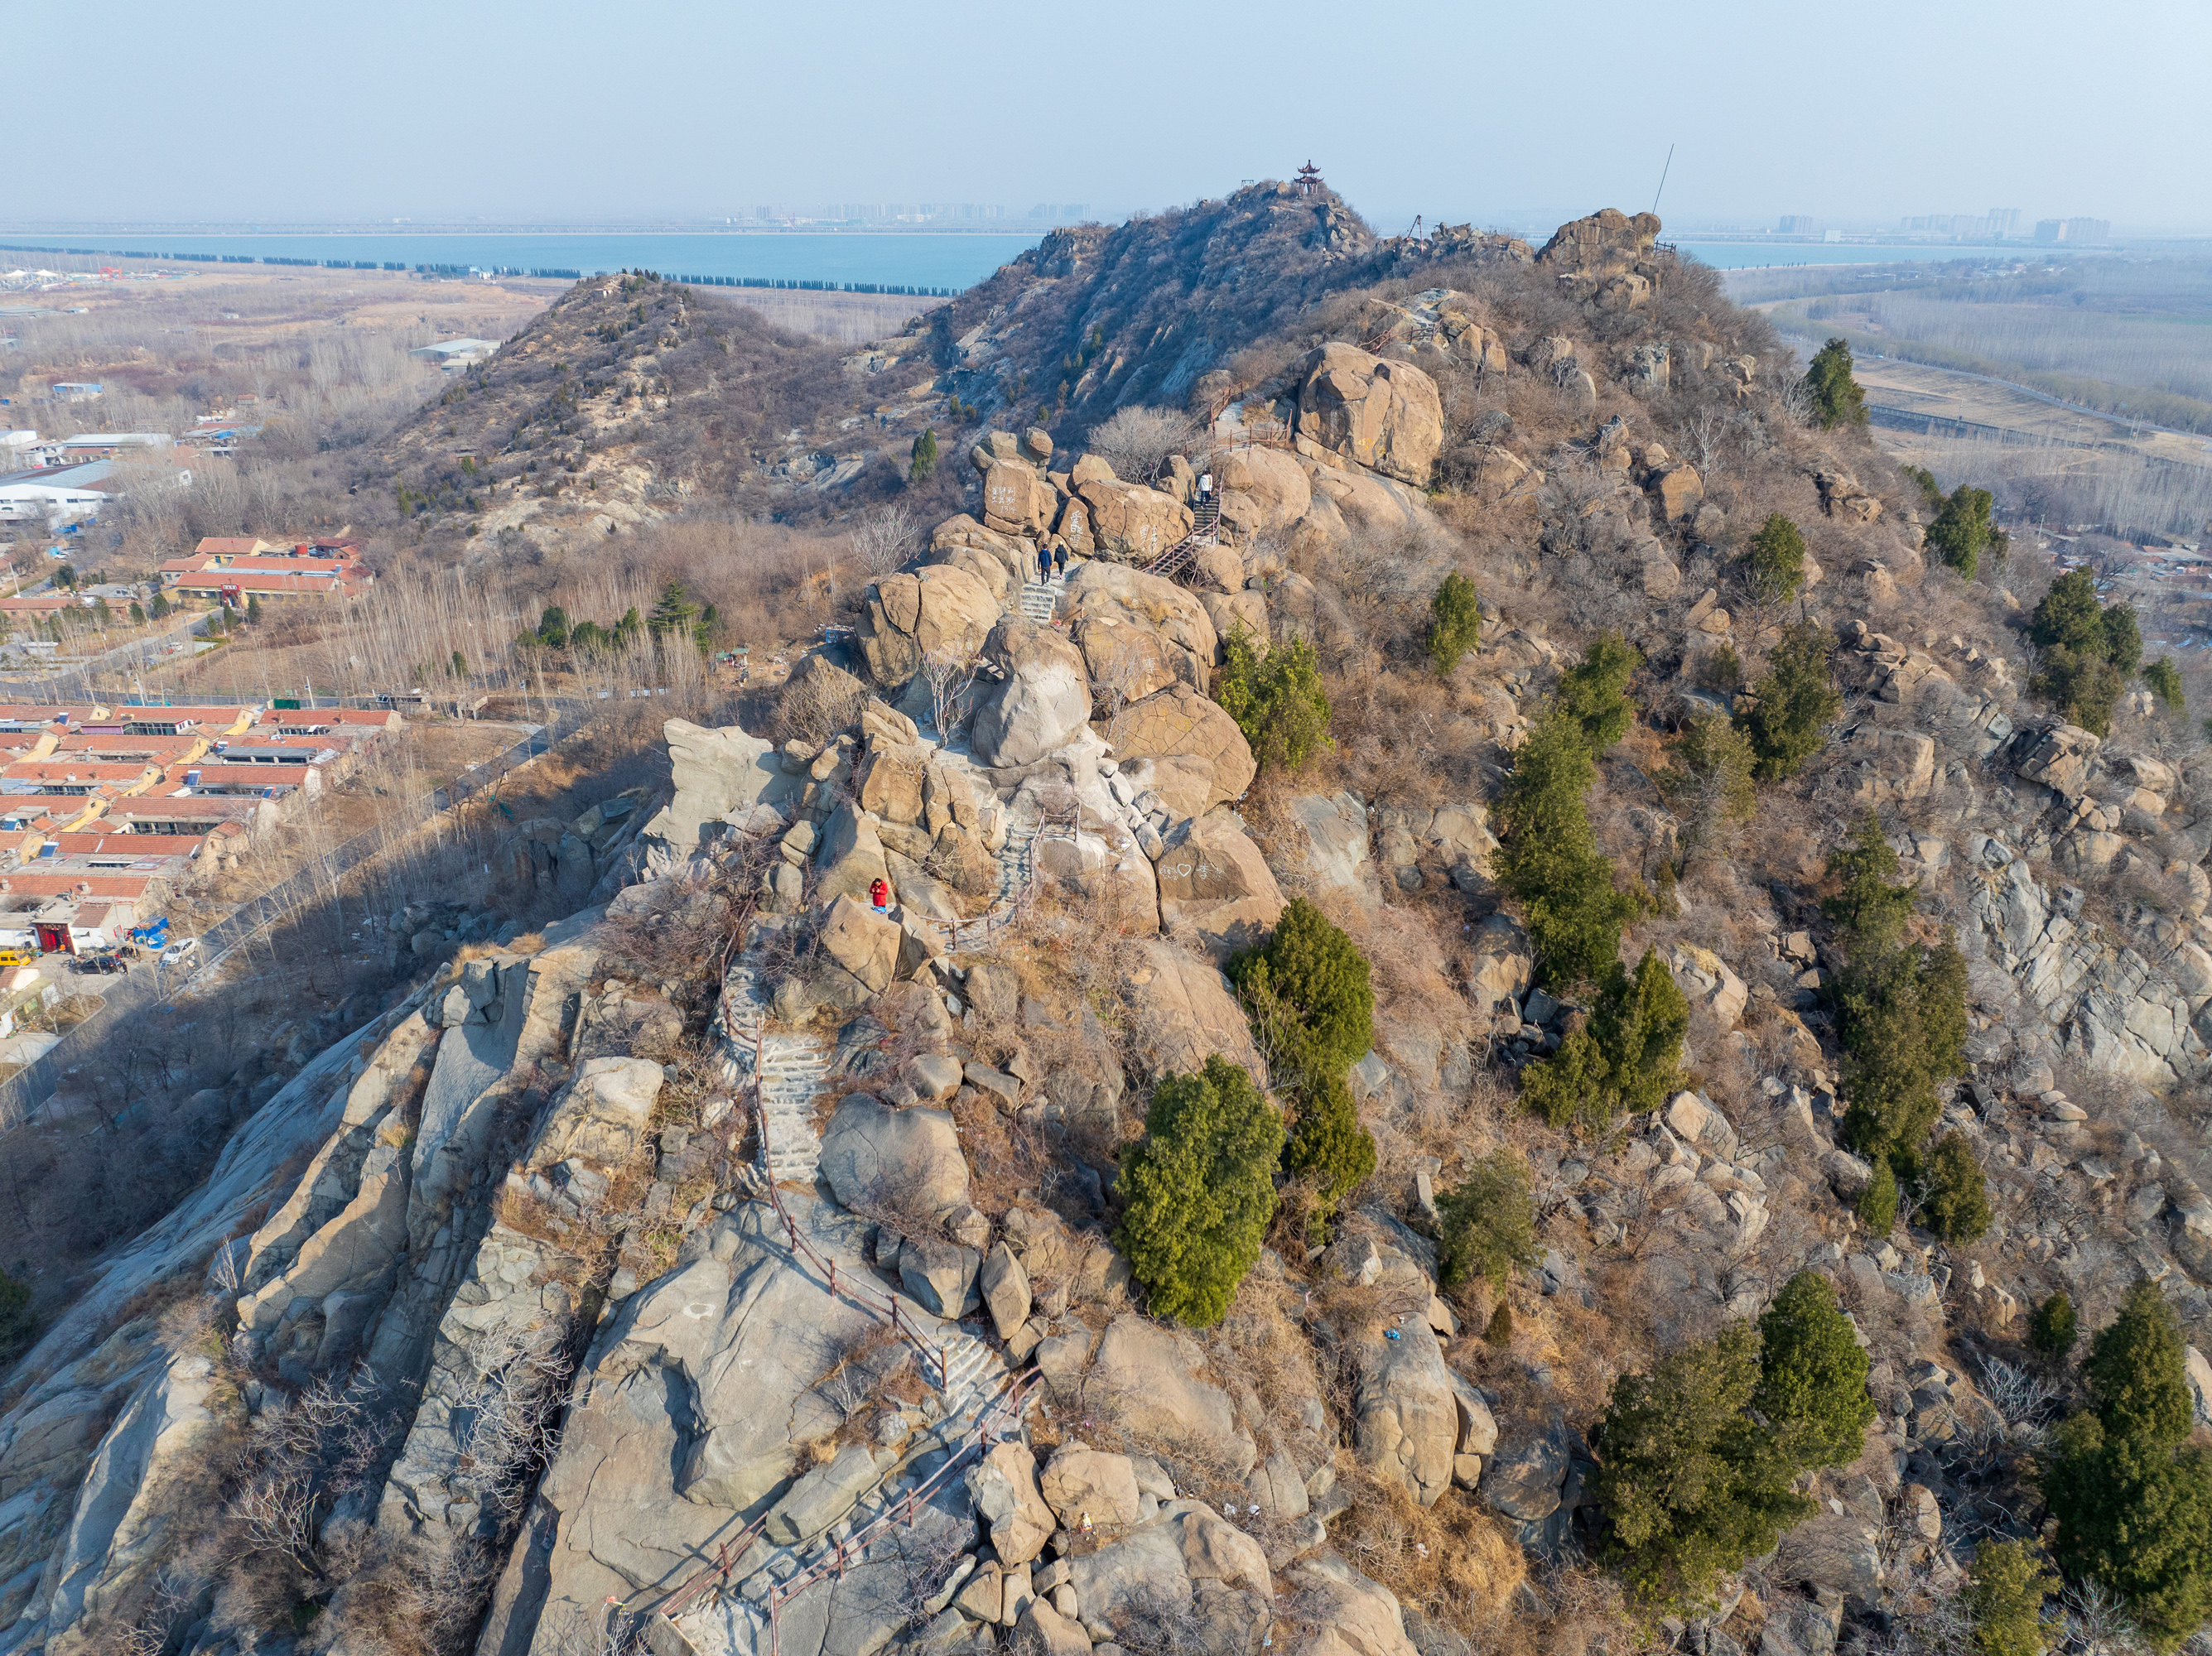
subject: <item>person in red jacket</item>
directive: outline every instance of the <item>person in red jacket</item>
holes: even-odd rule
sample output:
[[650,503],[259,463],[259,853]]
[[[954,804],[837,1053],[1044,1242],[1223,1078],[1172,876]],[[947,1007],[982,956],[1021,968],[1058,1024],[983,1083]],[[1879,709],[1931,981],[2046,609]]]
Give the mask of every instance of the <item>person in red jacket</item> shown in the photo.
[[879,913],[887,911],[890,905],[890,892],[886,880],[879,877],[872,882],[870,889],[871,901],[875,910]]

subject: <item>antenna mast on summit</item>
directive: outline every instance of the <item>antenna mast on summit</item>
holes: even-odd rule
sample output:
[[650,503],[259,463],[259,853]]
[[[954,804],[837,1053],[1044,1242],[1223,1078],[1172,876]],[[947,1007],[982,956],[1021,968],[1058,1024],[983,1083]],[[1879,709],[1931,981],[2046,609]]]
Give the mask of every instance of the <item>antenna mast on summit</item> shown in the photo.
[[1674,145],[1671,144],[1658,188],[1655,192],[1654,203],[1651,211],[1656,215],[1657,207],[1668,174],[1671,168],[1671,159]]

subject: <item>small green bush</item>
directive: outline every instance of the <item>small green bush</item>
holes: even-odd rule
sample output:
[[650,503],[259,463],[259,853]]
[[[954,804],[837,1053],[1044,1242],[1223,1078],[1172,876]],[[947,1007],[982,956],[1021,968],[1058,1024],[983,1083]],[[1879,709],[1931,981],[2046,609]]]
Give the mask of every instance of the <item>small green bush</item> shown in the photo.
[[1979,1239],[1988,1230],[1993,1216],[1987,1200],[1983,1170],[1964,1136],[1951,1132],[1940,1140],[1931,1158],[1920,1214],[1929,1230],[1950,1246],[1964,1246]]
[[1471,1165],[1467,1179],[1452,1192],[1439,1197],[1439,1280],[1443,1287],[1456,1287],[1480,1275],[1505,1305],[1503,1295],[1513,1268],[1532,1268],[1541,1256],[1534,1236],[1534,1218],[1528,1171],[1518,1156],[1502,1147]]
[[1924,533],[1927,549],[1932,555],[1969,581],[1975,579],[1982,556],[2002,534],[1992,528],[1993,496],[1987,491],[1962,485],[1952,493]]
[[2142,669],[2142,682],[2154,694],[2167,713],[2177,719],[2185,717],[2185,698],[2182,677],[2175,663],[2169,657],[2162,657]]
[[1464,653],[1479,646],[1481,613],[1474,583],[1456,571],[1448,573],[1432,597],[1426,648],[1439,675],[1448,676],[1455,670]]
[[1350,1067],[1373,1046],[1373,998],[1370,966],[1351,938],[1302,897],[1287,905],[1267,941],[1232,958],[1226,969],[1275,1077],[1296,1099],[1296,1119],[1284,1157],[1284,1170],[1292,1177],[1314,1174],[1322,1201],[1315,1218],[1322,1220],[1375,1169],[1377,1153],[1372,1136],[1360,1122],[1346,1080]]
[[910,452],[910,462],[908,477],[909,483],[918,485],[927,481],[933,476],[939,459],[939,444],[933,428],[928,428],[915,439]]
[[1276,1067],[1292,1071],[1299,1081],[1343,1077],[1373,1046],[1373,992],[1370,965],[1350,937],[1309,901],[1298,897],[1286,905],[1267,941],[1232,957],[1225,968]]
[[1598,850],[1583,798],[1596,775],[1583,721],[1571,708],[1555,703],[1542,712],[1518,751],[1497,812],[1501,847],[1495,864],[1499,886],[1522,907],[1543,983],[1566,986],[1601,979],[1617,963],[1621,929],[1639,912],[1639,897],[1614,889],[1611,861]]
[[1379,1156],[1373,1136],[1359,1121],[1355,1101],[1345,1079],[1339,1076],[1317,1087],[1298,1089],[1298,1104],[1282,1158],[1284,1171],[1292,1179],[1312,1174],[1319,1200],[1316,1216],[1323,1221],[1340,1206],[1341,1201],[1372,1175]]
[[1146,1132],[1122,1167],[1117,1183],[1127,1204],[1116,1239],[1136,1277],[1148,1289],[1154,1314],[1195,1325],[1211,1325],[1224,1313],[1243,1277],[1257,1260],[1266,1229],[1278,1206],[1274,1177],[1285,1137],[1282,1119],[1241,1067],[1216,1054],[1198,1075],[1170,1075],[1156,1087],[1147,1115]]
[[1261,655],[1241,624],[1224,642],[1225,662],[1216,675],[1214,699],[1237,721],[1261,769],[1273,773],[1296,772],[1330,745],[1328,729],[1333,710],[1322,679],[1317,655],[1310,641],[1301,639],[1277,646]]
[[1783,1531],[1814,1512],[1814,1503],[1790,1490],[1797,1470],[1774,1435],[1750,1417],[1748,1410],[1761,1382],[1760,1338],[1754,1327],[1738,1324],[1710,1342],[1686,1347],[1662,1358],[1649,1374],[1629,1374],[1616,1380],[1600,1431],[1595,1494],[1608,1523],[1605,1551],[1638,1590],[1655,1597],[1696,1596],[1719,1574],[1771,1550]]
[[1825,1277],[1808,1270],[1792,1277],[1759,1321],[1762,1344],[1761,1379],[1752,1404],[1778,1435],[1783,1448],[1799,1468],[1844,1465],[1857,1460],[1863,1450],[1866,1429],[1875,1419],[1876,1408],[1867,1390],[1869,1356],[1856,1343],[1851,1324],[1838,1307],[1835,1289]]
[[1764,604],[1785,604],[1794,599],[1804,585],[1806,548],[1802,531],[1794,521],[1780,513],[1771,513],[1744,553],[1745,579],[1754,597]]
[[2069,1354],[2078,1338],[2077,1315],[2069,1296],[2063,1290],[2053,1293],[2036,1307],[2031,1321],[2029,1344],[2035,1351],[2049,1358],[2062,1360]]
[[1654,779],[1660,791],[1684,821],[1686,842],[1692,848],[1709,848],[1723,840],[1729,824],[1750,818],[1757,805],[1753,775],[1758,757],[1749,739],[1722,714],[1708,712],[1692,716],[1669,749],[1673,764]]
[[2032,614],[2028,636],[2043,652],[2040,669],[2030,680],[2031,693],[2056,705],[2069,720],[2101,736],[2106,733],[2128,676],[2140,665],[2142,650],[2140,629],[2132,609],[2124,604],[2100,605],[2093,577],[2087,568],[2076,568],[2056,579]]
[[2024,1541],[1997,1542],[1991,1538],[1979,1544],[1970,1568],[1969,1581],[1959,1596],[1972,1623],[1972,1643],[1977,1656],[2040,1656],[2045,1647],[2040,1616],[2044,1601],[2060,1586],[2058,1579],[2041,1569],[2039,1558]]
[[1555,702],[1578,723],[1585,745],[1594,755],[1617,743],[1633,721],[1636,710],[1626,694],[1636,670],[1644,664],[1642,655],[1616,634],[1604,631],[1589,646],[1582,660],[1563,675]]
[[1872,1163],[1872,1177],[1858,1199],[1856,1210],[1858,1220],[1875,1238],[1886,1237],[1895,1226],[1900,1194],[1894,1174],[1887,1159],[1876,1157]]
[[1869,420],[1864,393],[1853,377],[1854,361],[1846,339],[1837,337],[1829,339],[1815,355],[1802,382],[1810,395],[1814,421],[1824,430],[1839,426],[1865,426]]
[[1899,860],[1869,811],[1827,864],[1839,889],[1823,903],[1847,956],[1833,991],[1844,1053],[1844,1134],[1859,1153],[1907,1174],[1917,1168],[1922,1143],[1941,1113],[1940,1087],[1963,1071],[1966,1029],[1965,960],[1950,937],[1932,948],[1910,943],[1904,933],[1917,894],[1917,883],[1892,884]]
[[1756,756],[1753,774],[1760,780],[1782,780],[1796,774],[1825,742],[1826,730],[1843,707],[1830,670],[1831,643],[1819,624],[1803,620],[1788,627],[1769,657],[1769,674],[1753,688],[1753,704],[1737,716]]
[[1485,1342],[1493,1349],[1502,1350],[1510,1347],[1514,1336],[1514,1319],[1510,1301],[1501,1296],[1486,1324],[1484,1333]]
[[1522,1072],[1523,1104],[1557,1128],[1578,1122],[1595,1132],[1607,1127],[1620,1113],[1654,1111],[1683,1081],[1679,1062],[1688,1025],[1688,1004],[1665,963],[1648,949],[1632,976],[1616,961],[1601,988],[1596,1006],[1586,1026],[1571,1031],[1557,1052]]

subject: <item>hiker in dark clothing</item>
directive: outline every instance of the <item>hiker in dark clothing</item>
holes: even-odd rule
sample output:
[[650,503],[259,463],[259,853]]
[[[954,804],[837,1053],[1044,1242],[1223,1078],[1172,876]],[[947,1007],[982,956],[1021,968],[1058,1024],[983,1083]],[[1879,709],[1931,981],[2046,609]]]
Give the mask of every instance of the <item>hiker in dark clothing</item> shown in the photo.
[[1048,547],[1041,543],[1038,549],[1037,557],[1039,570],[1040,584],[1048,584],[1051,577],[1052,568],[1052,552]]
[[1067,558],[1067,550],[1064,543],[1055,547],[1054,553],[1054,573],[1058,575],[1065,577]]

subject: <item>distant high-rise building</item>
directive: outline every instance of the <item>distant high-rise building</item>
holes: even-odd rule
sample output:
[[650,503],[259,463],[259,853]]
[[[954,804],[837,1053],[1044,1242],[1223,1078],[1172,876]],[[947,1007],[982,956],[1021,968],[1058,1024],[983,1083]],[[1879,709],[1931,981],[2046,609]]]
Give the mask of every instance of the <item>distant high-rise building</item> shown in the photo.
[[1988,211],[1988,223],[1990,234],[2001,237],[2013,233],[2017,227],[2021,215],[2017,208],[1993,208]]
[[2039,244],[2097,244],[2109,240],[2110,221],[2081,217],[2040,221],[2035,227],[2034,240]]
[[1814,215],[1784,215],[1780,217],[1778,234],[1814,234],[1820,227]]

